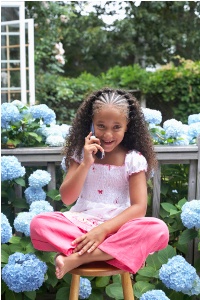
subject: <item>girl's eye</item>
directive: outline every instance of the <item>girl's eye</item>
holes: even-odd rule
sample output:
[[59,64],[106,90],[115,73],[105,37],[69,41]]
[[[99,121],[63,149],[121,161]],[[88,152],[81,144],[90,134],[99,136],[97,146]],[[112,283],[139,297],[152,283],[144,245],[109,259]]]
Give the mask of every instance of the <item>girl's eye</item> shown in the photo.
[[103,124],[100,124],[96,126],[101,129],[105,127],[104,126]]
[[122,127],[119,125],[115,125],[114,128],[116,130],[120,129]]

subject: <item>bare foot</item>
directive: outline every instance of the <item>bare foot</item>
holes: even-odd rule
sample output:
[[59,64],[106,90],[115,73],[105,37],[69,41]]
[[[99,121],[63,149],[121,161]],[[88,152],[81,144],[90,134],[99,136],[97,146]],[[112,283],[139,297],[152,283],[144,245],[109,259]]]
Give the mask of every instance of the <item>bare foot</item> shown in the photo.
[[78,261],[76,257],[78,255],[73,255],[73,254],[69,256],[68,257],[61,254],[57,256],[55,260],[56,268],[56,269],[55,273],[57,278],[60,279],[68,272],[78,266],[81,263],[78,263]]
[[66,256],[62,254],[59,254],[55,259],[56,270],[55,273],[57,278],[60,279],[67,273],[71,270],[85,263],[91,262],[94,261],[102,261],[112,259],[113,257],[98,249],[96,249],[91,253],[87,253],[86,251],[83,255],[77,254],[79,253],[74,253],[69,256]]

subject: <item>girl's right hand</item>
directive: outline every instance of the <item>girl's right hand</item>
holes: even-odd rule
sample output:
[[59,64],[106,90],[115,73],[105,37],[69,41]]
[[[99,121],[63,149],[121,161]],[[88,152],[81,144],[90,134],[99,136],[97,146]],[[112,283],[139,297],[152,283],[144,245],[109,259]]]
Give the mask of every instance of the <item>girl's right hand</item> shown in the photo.
[[88,136],[85,138],[84,153],[84,158],[83,160],[85,164],[91,165],[93,164],[95,159],[95,155],[97,152],[99,150],[103,152],[104,151],[102,147],[100,145],[100,140],[91,134],[93,133],[91,131]]

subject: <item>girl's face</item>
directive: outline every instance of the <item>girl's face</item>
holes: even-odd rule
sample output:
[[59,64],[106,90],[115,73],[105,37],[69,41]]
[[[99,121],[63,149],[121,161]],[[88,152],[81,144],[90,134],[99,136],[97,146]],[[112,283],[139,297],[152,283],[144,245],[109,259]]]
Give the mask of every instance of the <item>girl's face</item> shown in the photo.
[[93,120],[95,132],[95,136],[100,139],[101,146],[103,147],[105,152],[110,152],[114,150],[122,141],[124,137],[124,135],[127,129],[127,119],[125,113],[115,106],[111,105],[104,105],[99,111],[94,114]]

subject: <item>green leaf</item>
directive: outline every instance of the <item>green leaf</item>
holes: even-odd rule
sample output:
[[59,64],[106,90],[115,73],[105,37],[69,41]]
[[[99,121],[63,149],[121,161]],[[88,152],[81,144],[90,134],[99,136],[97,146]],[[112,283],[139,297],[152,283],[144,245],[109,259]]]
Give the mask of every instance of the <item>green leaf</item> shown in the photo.
[[113,279],[113,283],[120,283],[121,285],[121,277],[118,273],[117,275],[113,275],[112,278]]
[[159,251],[158,253],[158,257],[159,261],[163,264],[166,264],[167,263],[169,258],[171,258],[176,255],[176,251],[172,246],[168,245],[165,249]]
[[165,211],[166,210],[167,212],[171,212],[169,211],[171,210],[177,211],[176,207],[172,204],[170,203],[161,203],[161,205]]
[[28,209],[29,207],[29,206],[24,198],[16,198],[12,203],[14,207],[19,208],[24,208]]
[[89,297],[89,300],[104,300],[104,297],[101,290],[94,290],[93,288],[92,293]]
[[156,253],[150,255],[147,257],[146,262],[147,266],[151,266],[152,267],[156,270],[160,269],[161,265],[162,265],[158,258],[158,252],[154,252]]
[[1,262],[4,263],[8,263],[9,254],[5,251],[6,250],[1,249]]
[[110,276],[104,276],[100,277],[97,277],[95,281],[97,287],[103,287],[107,286],[110,280]]
[[57,291],[56,295],[56,299],[54,300],[64,300],[68,299],[69,295],[70,289],[69,287],[62,287]]
[[147,277],[140,275],[136,275],[135,280],[136,278],[137,283],[139,281],[145,281],[149,282],[151,279],[148,277]]
[[170,209],[170,216],[180,215],[181,212],[176,210]]
[[123,290],[121,284],[117,283],[112,283],[114,284],[107,285],[105,291],[106,289],[106,293],[109,297],[114,298],[117,300],[125,299],[124,298],[123,293]]
[[30,291],[28,292],[24,292],[24,293],[27,297],[28,298],[32,300],[35,300],[36,296],[36,291]]
[[49,265],[51,266],[48,266],[47,274],[48,278],[45,282],[49,284],[53,287],[55,287],[57,285],[58,281],[58,280],[55,275],[55,266]]
[[22,246],[20,245],[14,244],[12,244],[9,246],[11,251],[12,252],[14,253],[15,252],[22,252],[23,253],[24,252]]
[[144,281],[138,281],[140,282],[136,282],[134,285],[134,293],[137,298],[140,298],[142,295],[143,294],[148,291],[151,290],[153,290],[155,287],[156,286],[152,284]]
[[180,200],[176,206],[181,210],[182,206],[188,201],[184,198]]
[[14,292],[8,289],[7,289],[5,293],[5,300],[16,300],[15,297],[15,296]]
[[19,244],[22,238],[17,236],[12,236],[12,237],[9,241],[9,243],[14,244]]
[[15,182],[19,185],[23,187],[25,187],[26,183],[25,185],[25,180],[21,177],[19,178],[14,179]]
[[146,266],[148,267],[145,267],[139,270],[138,273],[138,274],[143,276],[148,277],[158,278],[158,270],[156,270],[152,267],[150,266]]
[[58,190],[54,189],[51,190],[47,192],[47,196],[51,198],[52,200],[56,200],[57,201],[61,200],[61,197]]
[[179,237],[179,240],[178,241],[180,245],[182,244],[186,244],[192,240],[197,237],[198,234],[196,230],[194,229],[187,229],[183,231]]

